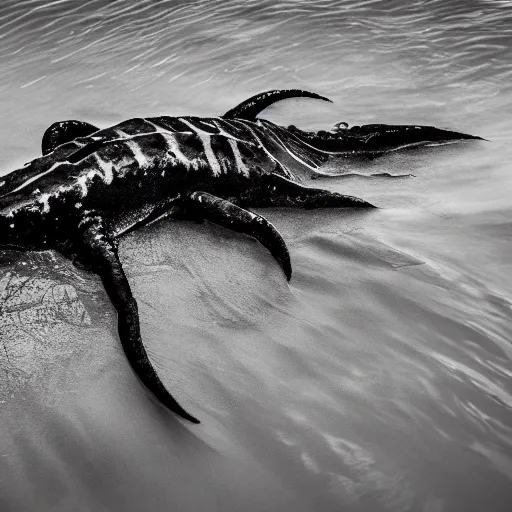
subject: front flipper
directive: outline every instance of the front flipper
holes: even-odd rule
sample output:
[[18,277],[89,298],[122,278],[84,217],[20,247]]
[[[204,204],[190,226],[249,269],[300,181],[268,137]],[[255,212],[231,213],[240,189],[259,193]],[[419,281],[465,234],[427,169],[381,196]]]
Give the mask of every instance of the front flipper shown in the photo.
[[289,252],[283,239],[275,227],[262,216],[248,211],[228,201],[204,192],[197,192],[190,194],[184,201],[185,211],[191,216],[196,219],[200,218],[227,228],[253,237],[266,247],[281,266],[288,281],[291,277],[291,266]]
[[320,208],[341,208],[345,207],[368,208],[376,208],[375,206],[362,199],[353,196],[345,195],[327,190],[308,187],[292,181],[277,174],[273,173],[262,177],[260,187],[257,193],[249,197],[243,197],[243,203],[257,207],[298,207],[307,209]]
[[89,269],[98,274],[101,278],[106,291],[117,312],[119,337],[125,353],[132,368],[145,386],[164,405],[174,413],[193,423],[200,423],[197,419],[186,412],[168,392],[159,378],[148,357],[141,339],[137,305],[119,259],[116,245],[104,229],[100,218],[93,218],[84,232],[83,237],[84,254],[80,254],[79,261]]
[[63,144],[74,140],[79,137],[85,137],[99,130],[99,128],[89,123],[75,120],[67,120],[52,124],[45,132],[42,139],[42,154],[45,155],[55,150],[54,149]]
[[231,119],[235,118],[248,120],[250,121],[255,120],[257,115],[263,110],[278,101],[290,98],[300,97],[304,97],[322,100],[328,102],[332,102],[331,100],[315,93],[297,89],[291,89],[289,90],[273,90],[258,94],[249,98],[224,114],[223,118]]

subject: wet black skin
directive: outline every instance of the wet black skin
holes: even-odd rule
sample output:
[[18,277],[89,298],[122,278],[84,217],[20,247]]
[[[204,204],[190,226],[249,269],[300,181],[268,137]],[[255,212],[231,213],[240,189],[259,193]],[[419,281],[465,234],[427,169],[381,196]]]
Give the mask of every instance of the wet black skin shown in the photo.
[[329,132],[306,132],[294,127],[284,128],[256,118],[257,114],[275,101],[296,97],[307,97],[330,101],[316,94],[298,90],[275,90],[248,99],[220,118],[165,117],[145,119],[132,119],[102,130],[88,123],[74,120],[55,123],[45,133],[42,146],[43,156],[0,179],[0,246],[23,250],[57,250],[77,263],[99,275],[118,315],[119,337],[127,358],[138,377],[160,402],[176,414],[194,423],[200,422],[183,409],[169,393],[157,375],[142,344],[137,306],[118,257],[117,246],[119,236],[166,215],[182,219],[206,220],[254,237],[268,249],[281,266],[288,281],[292,271],[288,250],[279,232],[263,217],[248,210],[249,207],[283,206],[309,208],[338,207],[374,208],[371,204],[361,199],[303,185],[289,166],[290,161],[314,171],[330,158],[351,154],[379,154],[399,148],[458,140],[479,138],[432,127],[373,125],[349,128],[341,123]]

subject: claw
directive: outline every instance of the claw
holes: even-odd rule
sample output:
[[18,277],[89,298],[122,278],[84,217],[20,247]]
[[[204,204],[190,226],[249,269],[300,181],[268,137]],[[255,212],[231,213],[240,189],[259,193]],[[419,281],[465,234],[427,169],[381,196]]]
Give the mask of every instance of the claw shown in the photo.
[[186,208],[195,217],[199,217],[232,230],[252,236],[267,248],[282,268],[288,281],[291,277],[292,271],[289,252],[282,237],[273,225],[262,216],[244,209],[226,200],[205,192],[193,192],[188,198]]

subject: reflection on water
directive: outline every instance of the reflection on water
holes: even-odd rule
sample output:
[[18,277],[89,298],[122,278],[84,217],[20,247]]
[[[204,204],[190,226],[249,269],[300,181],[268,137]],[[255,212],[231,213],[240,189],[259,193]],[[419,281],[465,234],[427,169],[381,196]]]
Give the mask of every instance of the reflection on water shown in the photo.
[[387,2],[370,1],[259,1],[233,2],[5,0],[0,8],[2,174],[39,154],[42,132],[54,121],[71,118],[106,125],[132,116],[174,114],[219,115],[254,93],[273,88],[302,87],[330,97],[334,105],[309,100],[283,101],[263,114],[278,123],[325,129],[340,121],[428,124],[482,136],[490,140],[406,152],[352,164],[343,172],[413,174],[404,180],[362,177],[318,178],[315,185],[360,196],[381,208],[371,212],[261,210],[288,241],[295,273],[288,285],[270,255],[254,241],[210,225],[165,221],[127,237],[120,249],[140,307],[143,334],[149,354],[169,389],[203,422],[198,428],[182,424],[152,401],[131,372],[118,344],[115,317],[97,278],[79,270],[56,254],[2,254],[0,274],[0,456],[0,502],[2,510],[190,510],[507,511],[512,497],[512,315],[510,125],[512,60],[512,3],[502,0]]

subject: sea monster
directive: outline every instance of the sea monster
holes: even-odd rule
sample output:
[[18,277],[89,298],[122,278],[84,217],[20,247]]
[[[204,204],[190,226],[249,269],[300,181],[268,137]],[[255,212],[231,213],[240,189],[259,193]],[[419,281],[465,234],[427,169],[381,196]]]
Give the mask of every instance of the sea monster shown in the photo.
[[288,281],[292,272],[289,253],[283,238],[271,223],[247,208],[276,207],[324,208],[328,207],[373,208],[371,204],[358,198],[304,185],[297,169],[315,174],[330,159],[359,155],[372,156],[403,148],[478,138],[470,135],[424,126],[378,124],[350,127],[342,122],[329,131],[307,132],[292,126],[286,128],[256,117],[262,110],[279,100],[300,97],[331,101],[317,94],[296,89],[270,91],[251,97],[220,117],[170,117],[134,118],[103,130],[86,122],[72,120],[55,123],[43,134],[42,155],[0,179],[0,247],[27,251],[54,250],[69,258],[76,264],[99,275],[117,314],[119,338],[130,365],[147,389],[172,412],[194,423],[200,422],[183,409],[163,385],[149,359],[141,339],[137,306],[118,255],[118,238],[132,230],[165,217],[200,221],[205,220],[253,237],[266,247],[281,266]]

